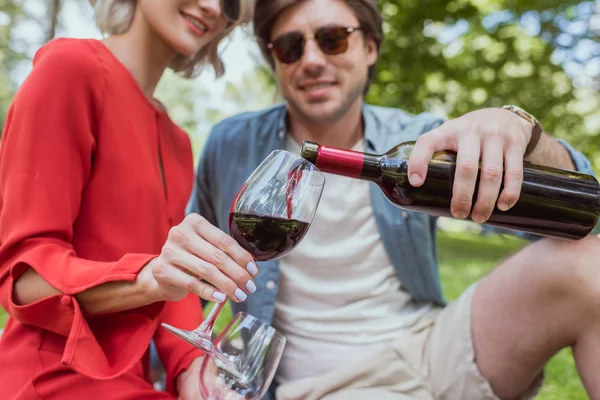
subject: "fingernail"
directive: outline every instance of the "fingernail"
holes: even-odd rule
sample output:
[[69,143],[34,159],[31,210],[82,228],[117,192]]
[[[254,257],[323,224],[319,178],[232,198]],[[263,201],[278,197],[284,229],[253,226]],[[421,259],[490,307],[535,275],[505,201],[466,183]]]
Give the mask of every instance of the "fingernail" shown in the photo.
[[501,202],[502,203],[498,203],[498,209],[501,211],[507,211],[509,209],[509,205],[505,203]]
[[421,183],[421,179],[420,175],[416,174],[411,174],[409,180],[412,185],[419,184]]
[[241,289],[237,288],[234,293],[235,297],[240,301],[245,301],[247,297],[247,294],[242,291]]
[[247,269],[250,274],[255,275],[258,273],[258,269],[257,265],[253,262],[249,262],[247,266]]
[[484,217],[482,215],[478,214],[473,214],[472,216],[472,220],[475,222],[480,223],[484,222]]
[[249,280],[246,285],[246,290],[250,293],[252,294],[253,293],[257,290],[257,288],[255,284],[252,280]]
[[467,218],[468,214],[462,211],[460,211],[455,213],[454,214],[454,218],[458,219],[462,219],[460,220]]
[[213,298],[218,302],[222,302],[226,300],[226,296],[225,294],[221,292],[215,291],[213,294]]

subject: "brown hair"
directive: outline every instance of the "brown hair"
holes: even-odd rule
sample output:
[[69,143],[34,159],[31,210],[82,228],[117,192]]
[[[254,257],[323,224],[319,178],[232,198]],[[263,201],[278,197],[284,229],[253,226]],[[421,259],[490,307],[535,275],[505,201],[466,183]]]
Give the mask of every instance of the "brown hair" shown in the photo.
[[[271,39],[271,33],[272,27],[279,16],[288,8],[294,5],[302,3],[307,0],[256,0],[256,4],[253,21],[255,35],[263,55],[271,67],[274,68],[274,60],[271,51],[266,47]],[[344,0],[352,10],[357,18],[362,29],[363,36],[374,40],[376,44],[378,54],[383,40],[383,19],[378,7],[377,0]],[[375,64],[368,69],[368,78],[365,90],[366,92],[375,73]]]

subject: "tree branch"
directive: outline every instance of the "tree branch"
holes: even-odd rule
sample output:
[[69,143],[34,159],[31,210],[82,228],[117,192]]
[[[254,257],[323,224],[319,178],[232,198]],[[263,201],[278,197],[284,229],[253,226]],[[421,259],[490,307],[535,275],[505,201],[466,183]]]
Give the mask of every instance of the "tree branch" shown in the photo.
[[46,42],[50,41],[55,37],[58,24],[58,19],[61,6],[61,0],[49,0],[48,11],[48,15],[50,20],[50,24],[46,36]]

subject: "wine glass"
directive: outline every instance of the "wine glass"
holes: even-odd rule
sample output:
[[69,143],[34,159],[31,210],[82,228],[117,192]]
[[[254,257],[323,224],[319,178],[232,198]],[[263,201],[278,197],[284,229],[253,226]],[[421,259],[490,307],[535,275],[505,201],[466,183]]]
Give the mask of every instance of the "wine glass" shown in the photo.
[[[240,188],[230,207],[229,228],[231,236],[258,261],[272,260],[285,256],[300,242],[305,235],[312,221],[322,194],[325,181],[323,174],[311,163],[293,153],[282,150],[276,150],[271,153],[258,167]],[[209,314],[200,326],[193,331],[181,330],[165,323],[161,325],[179,337],[225,363],[229,360],[212,344],[212,331],[214,323],[226,302],[214,304]]]
[[239,312],[232,320],[214,342],[216,347],[230,362],[224,363],[217,359],[210,357],[205,357],[200,370],[200,389],[203,399],[210,400],[249,400],[260,399],[268,389],[272,381],[284,349],[286,339],[273,328],[247,313]]
[[321,197],[325,181],[323,174],[311,163],[287,151],[279,150],[272,152],[240,189],[230,208],[229,223],[230,234],[238,243],[254,256],[257,261],[262,261],[278,259],[289,253],[304,237],[312,221]]

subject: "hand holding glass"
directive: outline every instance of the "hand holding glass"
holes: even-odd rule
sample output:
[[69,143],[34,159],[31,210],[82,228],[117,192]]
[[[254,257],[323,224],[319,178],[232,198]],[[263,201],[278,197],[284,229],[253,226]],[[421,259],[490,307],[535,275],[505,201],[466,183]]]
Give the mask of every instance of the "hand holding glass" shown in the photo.
[[[308,230],[320,200],[325,181],[323,174],[311,163],[287,151],[278,150],[273,152],[265,159],[240,188],[230,208],[229,225],[231,236],[259,261],[273,260],[285,256],[300,242]],[[212,331],[214,323],[226,302],[222,302],[214,305],[207,317],[199,327],[192,331],[181,330],[163,323],[162,326],[186,341],[225,363],[230,361],[212,344]]]

